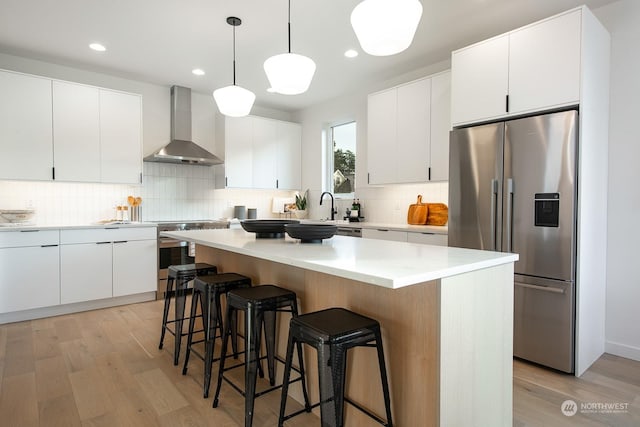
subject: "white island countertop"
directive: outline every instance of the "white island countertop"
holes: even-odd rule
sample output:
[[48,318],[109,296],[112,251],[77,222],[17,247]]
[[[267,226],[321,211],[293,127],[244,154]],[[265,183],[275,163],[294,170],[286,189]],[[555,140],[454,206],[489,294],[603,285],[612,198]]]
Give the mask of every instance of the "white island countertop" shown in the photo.
[[354,280],[375,285],[394,289],[518,261],[518,254],[483,251],[476,250],[340,236],[335,236],[320,243],[303,243],[288,236],[278,239],[257,239],[253,233],[249,233],[241,229],[220,229],[216,230],[199,230],[172,232],[163,232],[162,235],[214,248]]

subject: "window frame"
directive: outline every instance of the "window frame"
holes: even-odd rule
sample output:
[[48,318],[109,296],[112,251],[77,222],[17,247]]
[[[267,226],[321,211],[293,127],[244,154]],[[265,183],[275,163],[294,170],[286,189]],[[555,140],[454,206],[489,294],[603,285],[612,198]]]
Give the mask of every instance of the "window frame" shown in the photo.
[[325,188],[334,195],[335,200],[351,200],[355,198],[355,177],[357,173],[356,165],[354,169],[353,191],[349,193],[335,193],[334,182],[333,184],[334,161],[334,128],[351,124],[355,125],[355,139],[356,149],[355,153],[357,166],[357,133],[357,121],[354,119],[339,122],[332,124],[328,124],[324,130],[325,136],[325,163],[324,167],[325,179]]

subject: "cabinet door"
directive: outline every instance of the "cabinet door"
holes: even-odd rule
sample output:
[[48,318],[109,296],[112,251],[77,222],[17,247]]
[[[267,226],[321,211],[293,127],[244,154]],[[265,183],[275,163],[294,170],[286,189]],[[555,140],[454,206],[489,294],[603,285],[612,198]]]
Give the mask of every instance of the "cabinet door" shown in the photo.
[[578,104],[580,95],[581,29],[581,11],[577,10],[510,33],[509,59],[509,93],[510,113],[520,113],[562,106],[569,104]]
[[276,121],[257,117],[252,117],[253,123],[253,131],[252,144],[253,154],[252,161],[253,167],[252,188],[257,188],[276,189],[276,161],[277,157],[276,134]]
[[397,120],[397,89],[392,89],[387,91],[369,95],[368,100],[368,121],[367,144],[368,184],[376,184],[395,183],[397,176]]
[[432,245],[441,246],[448,246],[448,236],[445,234],[423,233],[407,232],[407,241],[411,243],[416,243]]
[[157,291],[157,251],[156,240],[143,240],[141,241],[114,242],[113,247],[113,296],[115,297],[153,291]]
[[65,82],[53,81],[53,128],[55,179],[61,181],[100,182],[100,132],[99,89],[92,87]]
[[401,183],[424,182],[428,181],[428,170],[430,163],[430,133],[431,111],[431,79],[424,79],[397,87],[397,113],[396,182]]
[[60,305],[59,246],[32,247],[8,248],[0,249],[0,313],[5,313],[36,308]]
[[141,96],[100,89],[100,129],[101,163],[101,181],[108,183],[140,183],[142,170],[141,106]]
[[508,35],[503,35],[457,51],[452,53],[452,98],[452,125],[481,121],[506,115],[506,96],[508,92],[508,69],[509,39]]
[[112,242],[94,243],[64,245],[60,245],[60,258],[61,304],[87,301],[112,297]]
[[53,163],[52,122],[51,105],[52,101],[51,88],[51,80],[37,77],[8,72],[0,72],[0,140],[0,179],[23,180],[51,180]]
[[430,171],[430,181],[447,181],[449,178],[449,133],[451,129],[451,73],[447,72],[431,77],[431,116]]
[[407,232],[383,229],[372,229],[364,228],[362,231],[362,238],[378,239],[382,240],[397,241],[407,242]]
[[281,122],[277,122],[277,156],[276,160],[277,170],[277,179],[278,183],[277,188],[291,190],[300,189],[301,185],[301,126],[295,123]]
[[253,148],[252,149],[253,127],[253,123],[250,117],[235,118],[225,117],[225,178],[227,187],[238,188],[251,188],[252,184]]

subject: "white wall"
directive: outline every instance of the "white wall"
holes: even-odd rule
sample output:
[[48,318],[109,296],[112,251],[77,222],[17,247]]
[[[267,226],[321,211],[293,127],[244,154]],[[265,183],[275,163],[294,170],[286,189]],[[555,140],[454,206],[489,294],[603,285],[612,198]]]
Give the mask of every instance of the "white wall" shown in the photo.
[[[431,202],[446,202],[448,190],[447,183],[432,183],[409,185],[367,186],[367,94],[374,92],[445,70],[450,67],[450,61],[444,61],[367,87],[359,88],[354,92],[294,113],[293,120],[302,124],[302,189],[309,189],[310,218],[326,218],[329,214],[329,207],[324,204],[319,207],[319,196],[325,189],[326,175],[324,157],[326,146],[322,135],[331,126],[353,121],[357,122],[356,137],[356,196],[360,199],[366,220],[372,222],[405,223],[408,205],[415,202],[416,194],[422,194],[425,200]],[[351,205],[352,200],[337,201],[339,218],[343,216],[345,209]]]
[[621,0],[593,11],[610,32],[612,41],[611,60],[611,81],[609,155],[608,241],[606,313],[606,352],[640,361],[640,312],[638,308],[640,300],[640,277],[636,270],[639,255],[640,229],[637,225],[640,209],[640,169],[638,165],[640,150],[637,126],[640,109],[640,57],[637,52],[640,35],[640,3],[636,0]]

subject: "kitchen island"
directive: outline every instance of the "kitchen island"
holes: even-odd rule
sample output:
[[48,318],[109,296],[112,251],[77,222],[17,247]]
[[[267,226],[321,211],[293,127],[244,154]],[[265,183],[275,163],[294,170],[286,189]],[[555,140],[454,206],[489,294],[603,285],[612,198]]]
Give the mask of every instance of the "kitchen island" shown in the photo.
[[[398,426],[488,426],[508,426],[512,423],[513,264],[518,258],[516,254],[511,254],[337,236],[317,244],[303,244],[289,237],[278,239],[258,239],[252,234],[237,230],[204,230],[163,233],[169,236],[197,243],[196,261],[213,263],[223,272],[233,271],[250,276],[255,284],[274,284],[296,291],[303,313],[331,307],[344,307],[376,319],[381,322],[390,386],[394,424]],[[375,352],[370,349],[356,348],[350,352],[348,364],[347,396],[382,415],[384,409]],[[318,399],[315,352],[305,348],[311,398]],[[372,421],[347,405],[346,419],[349,426],[370,426]],[[278,351],[283,354],[286,347],[288,318],[280,323]],[[292,387],[291,395],[299,400],[299,388]]]

